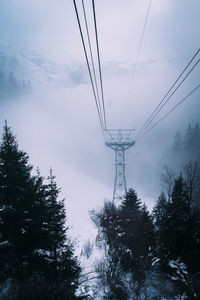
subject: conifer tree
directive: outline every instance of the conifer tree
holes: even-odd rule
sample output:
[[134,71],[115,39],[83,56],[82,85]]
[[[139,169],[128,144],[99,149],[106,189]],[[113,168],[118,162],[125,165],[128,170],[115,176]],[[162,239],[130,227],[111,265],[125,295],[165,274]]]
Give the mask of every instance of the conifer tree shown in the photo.
[[141,200],[139,199],[138,198],[136,193],[135,190],[131,189],[130,188],[128,192],[127,192],[125,197],[123,201],[122,200],[121,208],[129,211],[135,213],[139,212],[139,211],[141,207]]
[[58,200],[58,198],[60,191],[55,181],[55,177],[53,174],[52,169],[50,169],[50,173],[48,179],[49,182],[47,186],[47,195],[48,211],[49,221],[48,219],[49,225],[49,229],[48,227],[50,238],[50,245],[51,253],[55,260],[56,262],[57,252],[59,252],[60,247],[62,247],[66,240],[66,232],[67,228],[65,226],[65,218],[64,199],[62,200]]
[[76,299],[75,292],[78,286],[78,277],[80,272],[80,268],[77,259],[74,255],[74,248],[72,242],[67,238],[66,233],[67,229],[66,224],[66,217],[64,205],[64,199],[59,200],[60,189],[58,188],[53,173],[51,168],[50,173],[48,179],[48,183],[46,187],[46,191],[48,212],[47,211],[48,219],[48,227],[47,227],[49,238],[49,259],[50,263],[48,267],[46,276],[48,280],[48,286],[51,286],[49,297],[50,300],[52,296],[52,291],[54,294],[54,299],[65,299],[66,296],[70,299]]
[[200,253],[198,250],[198,240],[197,236],[199,236],[200,232],[198,228],[199,220],[199,213],[196,208],[194,212],[190,207],[189,202],[190,201],[186,183],[184,181],[181,175],[176,179],[175,179],[171,202],[167,202],[163,194],[162,193],[153,211],[156,226],[157,234],[159,245],[160,256],[163,261],[167,263],[171,259],[175,260],[179,258],[187,265],[189,270],[193,272],[199,269],[198,258],[197,258]]
[[127,271],[131,271],[134,277],[134,279],[141,286],[145,278],[145,273],[149,266],[150,261],[148,259],[149,254],[151,251],[153,243],[154,233],[152,218],[148,212],[146,206],[141,204],[141,200],[137,196],[136,192],[131,189],[126,195],[124,200],[121,205],[122,231],[124,233],[121,238],[121,242],[124,248],[124,253],[122,256],[122,264]]
[[179,176],[179,178],[175,180],[174,186],[172,194],[172,200],[165,205],[165,200],[162,195],[157,204],[156,209],[154,209],[154,213],[155,217],[159,207],[162,203],[162,215],[160,214],[156,221],[160,220],[159,221],[159,234],[161,241],[161,246],[165,247],[161,249],[163,257],[167,257],[171,259],[175,259],[178,257],[180,257],[183,250],[184,237],[185,227],[187,222],[188,216],[188,201],[186,188],[182,176]]
[[[117,274],[119,270],[123,276],[127,276],[124,274],[132,274],[134,282],[136,283],[137,289],[137,294],[142,286],[146,276],[146,272],[149,267],[151,260],[149,255],[152,251],[154,232],[152,219],[145,205],[142,206],[141,201],[134,190],[130,189],[127,193],[120,206],[117,206],[113,203],[105,203],[104,208],[98,213],[93,213],[93,218],[99,229],[101,237],[104,237],[105,241],[108,245],[108,248],[106,256],[109,268],[106,272],[108,273],[108,278],[112,273],[112,278],[120,278]],[[114,299],[122,299],[119,297],[123,297],[127,298],[126,287],[113,279],[111,281],[116,283],[120,289],[116,290],[111,282],[109,284],[109,288],[112,292]]]
[[32,244],[29,243],[32,229],[32,214],[34,187],[34,182],[31,176],[32,167],[28,163],[28,158],[27,154],[19,150],[15,137],[6,123],[4,127],[3,138],[0,148],[0,234],[0,260],[2,265],[1,270],[4,276],[12,276],[23,277],[28,260],[32,253]]
[[162,192],[158,199],[157,203],[156,204],[153,209],[153,215],[155,224],[157,229],[161,230],[161,228],[163,221],[166,216],[167,210],[167,200],[165,195],[164,192]]
[[157,256],[163,261],[163,266],[166,262],[166,259],[169,255],[168,241],[168,237],[170,240],[170,235],[166,234],[166,233],[168,226],[169,221],[168,218],[170,218],[169,213],[169,201],[167,201],[166,197],[164,192],[162,192],[159,197],[153,209],[152,214],[154,219],[155,229],[155,234],[156,240],[155,242],[156,246],[154,255]]
[[31,223],[32,227],[31,228],[31,232],[29,240],[29,244],[32,245],[33,251],[32,250],[31,262],[32,262],[30,267],[33,273],[34,269],[39,273],[43,273],[48,261],[48,253],[50,241],[50,237],[48,229],[49,216],[48,215],[48,208],[46,196],[46,186],[44,183],[44,178],[40,174],[39,168],[37,172],[36,176],[32,176],[33,182],[34,182],[33,201],[31,212]]
[[76,258],[74,256],[74,249],[72,243],[67,240],[66,235],[65,215],[64,202],[58,199],[59,191],[55,182],[55,178],[50,171],[49,184],[45,186],[43,178],[38,170],[36,176],[31,175],[32,167],[29,163],[27,154],[19,149],[16,139],[6,121],[3,131],[3,137],[0,146],[0,282],[4,282],[8,279],[12,280],[12,286],[15,286],[15,292],[9,291],[11,294],[6,296],[8,299],[25,300],[34,300],[77,299],[75,294],[78,284],[78,279],[80,268]]

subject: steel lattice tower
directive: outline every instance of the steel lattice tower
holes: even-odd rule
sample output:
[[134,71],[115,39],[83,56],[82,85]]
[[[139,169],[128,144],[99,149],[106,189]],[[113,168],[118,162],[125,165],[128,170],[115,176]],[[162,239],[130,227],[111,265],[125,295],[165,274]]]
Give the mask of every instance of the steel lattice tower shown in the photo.
[[105,142],[106,146],[107,146],[115,151],[115,180],[114,184],[113,201],[122,199],[122,197],[126,194],[127,190],[126,184],[125,167],[125,150],[126,150],[133,146],[135,143],[133,136],[134,129],[118,129],[112,130],[106,130],[105,133]]

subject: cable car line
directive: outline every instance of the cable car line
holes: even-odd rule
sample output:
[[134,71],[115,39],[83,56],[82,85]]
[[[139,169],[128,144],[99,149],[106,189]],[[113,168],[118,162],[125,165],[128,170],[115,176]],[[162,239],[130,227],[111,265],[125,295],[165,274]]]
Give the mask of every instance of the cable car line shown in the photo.
[[98,63],[99,71],[100,81],[101,91],[103,107],[104,122],[105,128],[104,127],[105,131],[107,127],[106,116],[105,108],[104,93],[103,86],[102,75],[101,66],[100,53],[99,49],[98,34],[97,26],[96,15],[94,0],[92,0],[93,15],[94,19],[95,32],[96,42],[97,51]]
[[[96,89],[96,93],[98,101],[99,108],[101,116],[102,122],[103,124],[103,119],[101,107],[99,92],[98,87],[96,74],[95,70],[94,61],[92,50],[90,37],[88,25],[86,12],[84,2],[84,0],[82,0],[82,6],[83,12],[85,23],[86,30],[88,43],[89,47],[90,56],[92,65],[93,72],[93,76]],[[105,121],[104,123],[104,128],[105,126]]]
[[159,120],[152,126],[146,131],[141,135],[137,138],[140,138],[147,134],[150,131],[162,121],[171,113],[186,100],[198,89],[200,88],[200,84],[199,84],[188,94],[176,105],[170,110]]
[[131,90],[133,86],[134,81],[136,73],[137,66],[139,58],[140,53],[142,46],[143,41],[146,27],[149,15],[151,4],[152,0],[150,0],[149,3],[143,27],[140,40],[139,45],[137,52],[135,61],[134,66],[134,67],[130,82],[127,95],[124,103],[125,106],[127,102],[130,95]]
[[[92,6],[94,26],[96,43],[96,47],[98,64],[99,78],[101,94],[101,100],[100,98],[94,61],[90,36],[84,0],[82,0],[82,5],[85,24],[90,57],[91,61],[92,68],[92,72],[91,69],[86,46],[82,29],[78,11],[76,3],[76,0],[73,0],[76,15],[82,43],[86,60],[88,70],[93,92],[98,115],[100,124],[104,137],[105,139],[105,133],[107,129],[107,123],[105,105],[103,84],[101,63],[99,45],[97,23],[96,15],[95,6],[94,0],[92,0]],[[180,87],[195,68],[200,62],[200,57],[194,64],[183,78],[182,77],[186,71],[200,52],[200,47],[190,60],[189,62],[172,85],[160,102],[154,110],[141,128],[136,135],[137,140],[139,138],[151,130],[156,126],[163,120],[200,87],[200,84],[187,95],[176,105],[170,110],[159,120],[155,124],[151,126],[151,124],[155,118]],[[133,74],[132,81],[134,79],[136,67],[141,49],[150,9],[152,0],[150,0],[146,15],[141,37],[136,57],[135,66]]]
[[[200,47],[198,50],[181,73],[178,77],[174,83],[165,95],[149,117],[144,124],[137,134],[136,137],[142,134],[142,133],[150,124],[160,111],[166,104],[171,98],[178,89],[183,83],[190,74],[194,69],[200,61],[200,59],[199,59],[182,80],[171,94],[168,98],[167,97],[172,90],[175,86],[179,80],[182,76],[193,61],[200,51]],[[164,101],[166,98],[168,99],[164,102]],[[162,107],[161,105],[162,103]]]
[[99,108],[98,103],[97,95],[96,94],[94,85],[92,75],[88,58],[86,47],[85,43],[81,26],[80,20],[76,3],[76,0],[73,0],[76,16],[80,33],[81,37],[81,39],[84,51],[86,61],[88,70],[91,83],[94,96],[96,106],[99,119],[100,125],[104,136],[104,127],[105,127],[101,118],[100,106]]

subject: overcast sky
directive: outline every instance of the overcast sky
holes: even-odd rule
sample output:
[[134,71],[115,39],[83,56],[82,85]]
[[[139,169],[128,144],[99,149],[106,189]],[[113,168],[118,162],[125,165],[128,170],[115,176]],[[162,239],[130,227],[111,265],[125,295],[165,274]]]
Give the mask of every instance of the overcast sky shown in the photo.
[[[132,87],[128,95],[131,76],[149,0],[95,0],[96,8],[104,85],[105,101],[108,124],[109,128],[130,128],[134,127],[139,130],[147,118],[194,54],[200,46],[200,0],[152,0],[150,11],[135,77]],[[63,88],[37,88],[32,95],[1,105],[0,116],[0,123],[1,129],[6,118],[17,135],[20,146],[29,153],[32,164],[40,167],[43,175],[47,177],[50,164],[54,169],[67,204],[70,226],[73,226],[77,236],[83,235],[85,237],[94,232],[93,227],[89,225],[88,209],[95,208],[103,203],[104,198],[108,199],[112,197],[114,177],[114,153],[103,145],[103,139],[99,126],[90,84],[87,76],[85,84],[78,84]],[[34,51],[55,62],[80,65],[85,61],[72,0],[0,0],[0,44],[11,45],[24,51]],[[193,124],[199,120],[200,102],[199,92],[197,92],[147,136],[136,144],[127,154],[127,179],[128,185],[136,189],[141,197],[152,206],[152,199],[155,195],[154,183],[149,177],[149,185],[146,189],[147,176],[154,160],[167,147],[177,129],[185,129],[189,123]],[[200,71],[199,66],[178,93],[166,110],[179,101],[199,83]],[[91,1],[85,0],[90,28],[92,29]],[[81,0],[76,0],[80,9]],[[138,171],[141,165],[142,172]]]

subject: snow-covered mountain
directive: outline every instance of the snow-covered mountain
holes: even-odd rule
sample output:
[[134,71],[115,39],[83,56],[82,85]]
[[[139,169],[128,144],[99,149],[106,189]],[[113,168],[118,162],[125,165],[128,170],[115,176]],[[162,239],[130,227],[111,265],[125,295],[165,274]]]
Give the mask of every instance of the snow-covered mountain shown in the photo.
[[17,80],[29,80],[33,86],[39,83],[54,86],[65,86],[78,85],[86,82],[87,78],[85,66],[80,64],[78,65],[70,65],[52,62],[39,54],[35,52],[27,52],[12,46],[0,45],[0,69],[7,77],[10,72],[12,72]]
[[[42,84],[46,84],[52,86],[71,86],[83,84],[89,82],[89,77],[87,68],[85,63],[70,64],[53,62],[38,53],[33,51],[29,52],[22,49],[17,48],[13,46],[3,45],[0,44],[0,69],[7,75],[12,72],[17,80],[29,80],[33,86],[38,83]],[[125,62],[107,61],[102,64],[103,74],[108,78],[124,76],[129,78],[134,68],[134,64],[129,62]],[[143,64],[137,66],[141,68],[153,62],[147,62]],[[98,67],[96,63],[96,70],[98,75]]]
[[[0,69],[7,77],[12,71],[16,80],[21,80],[30,81],[32,86],[39,84],[43,84],[53,86],[59,86],[63,87],[70,86],[74,86],[87,83],[89,82],[89,77],[87,68],[85,63],[70,64],[62,63],[58,63],[51,61],[38,53],[33,51],[32,52],[23,50],[13,46],[3,45],[0,44]],[[127,62],[119,62],[109,61],[103,63],[102,67],[104,75],[109,79],[113,77],[120,77],[129,78],[131,75],[135,66],[133,63]],[[154,63],[154,61],[138,64],[138,68],[143,68],[149,64]],[[98,75],[98,67],[96,63],[96,70]]]

